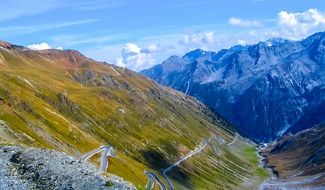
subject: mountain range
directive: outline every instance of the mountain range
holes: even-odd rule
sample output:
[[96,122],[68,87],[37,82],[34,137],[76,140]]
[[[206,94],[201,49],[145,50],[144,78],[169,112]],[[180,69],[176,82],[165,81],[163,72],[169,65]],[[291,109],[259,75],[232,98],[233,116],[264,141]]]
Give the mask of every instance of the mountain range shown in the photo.
[[[109,159],[108,172],[119,176],[142,189],[147,182],[147,178],[143,171],[149,171],[164,179],[160,171],[190,153],[202,142],[208,142],[196,155],[170,170],[167,174],[176,189],[254,189],[268,176],[267,172],[259,166],[254,143],[237,135],[234,128],[224,120],[194,98],[167,87],[162,86],[149,79],[132,71],[102,62],[95,61],[74,50],[58,50],[54,49],[35,51],[28,48],[0,41],[0,146],[17,145],[46,148],[64,152],[77,158],[84,153],[96,149],[102,145],[112,145],[118,156]],[[91,162],[99,164],[95,157]],[[14,175],[18,178],[25,175]],[[28,162],[34,163],[32,158]],[[2,153],[6,156],[11,154]]]
[[250,45],[240,45],[214,52],[197,49],[187,53],[183,57],[172,56],[160,64],[141,72],[144,75],[158,82],[195,97],[231,123],[241,134],[258,142],[272,140],[279,137],[285,133],[296,132],[308,128],[325,121],[325,32],[319,32],[300,41],[294,41],[276,38]]

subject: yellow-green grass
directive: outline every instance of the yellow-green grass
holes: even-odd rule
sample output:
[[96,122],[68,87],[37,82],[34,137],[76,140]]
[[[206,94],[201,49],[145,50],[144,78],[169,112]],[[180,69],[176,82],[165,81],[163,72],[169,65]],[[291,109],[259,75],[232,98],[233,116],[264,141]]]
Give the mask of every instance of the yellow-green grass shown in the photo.
[[[113,66],[92,61],[84,57],[78,58],[86,64],[73,63],[64,57],[69,52],[59,52],[55,58],[39,52],[15,50],[6,50],[0,49],[5,64],[0,64],[0,119],[6,122],[10,129],[5,129],[10,136],[4,137],[10,143],[49,148],[64,151],[74,156],[78,156],[103,144],[112,144],[116,150],[118,157],[110,159],[109,172],[120,176],[136,185],[144,186],[147,179],[143,172],[145,170],[151,170],[158,173],[161,168],[157,167],[163,160],[150,160],[148,156],[161,155],[165,160],[166,164],[170,164],[196,146],[201,140],[214,135],[230,142],[233,137],[232,129],[228,126],[224,125],[224,121],[216,119],[209,110],[192,98],[168,88],[163,88],[149,80],[133,72]],[[224,154],[220,157],[214,155],[208,150],[182,166],[187,176],[187,181],[175,181],[176,186],[183,188],[190,186],[196,189],[212,189],[216,186],[222,184],[222,187],[233,187],[241,183],[239,178],[237,182],[230,180],[234,174],[215,164],[214,161],[218,161],[227,165],[243,175],[248,176],[263,175],[263,172],[244,171],[233,164],[239,162],[247,167],[258,164],[253,158],[250,152],[240,145],[238,149],[246,153],[251,163],[242,162],[241,155],[224,146],[223,150]],[[113,83],[105,84],[103,78],[110,76]],[[73,76],[77,74],[88,80],[79,81]],[[86,75],[89,70],[95,75],[89,80]],[[224,181],[217,179],[225,175]],[[64,62],[71,62],[68,67]],[[96,163],[96,159],[91,160]]]
[[245,156],[249,161],[252,165],[255,170],[255,173],[263,179],[269,177],[269,173],[266,169],[259,167],[260,159],[257,155],[257,151],[256,147],[254,147],[244,148],[243,152]]

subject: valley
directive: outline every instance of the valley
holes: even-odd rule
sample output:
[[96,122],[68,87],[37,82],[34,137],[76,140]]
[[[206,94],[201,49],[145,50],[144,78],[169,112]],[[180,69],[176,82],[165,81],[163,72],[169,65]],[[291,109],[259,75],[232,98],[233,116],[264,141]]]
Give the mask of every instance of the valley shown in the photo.
[[[102,62],[98,62],[86,57],[77,51],[71,50],[50,50],[34,51],[22,46],[15,45],[1,41],[0,46],[1,63],[0,72],[0,127],[0,143],[6,145],[11,144],[52,149],[64,152],[75,157],[79,157],[83,154],[104,145],[111,144],[116,152],[116,158],[109,158],[109,165],[108,172],[119,176],[132,183],[140,189],[148,182],[144,171],[149,171],[154,173],[162,179],[160,171],[183,157],[196,147],[198,142],[215,135],[210,145],[197,154],[173,168],[167,173],[175,189],[249,189],[258,186],[266,177],[264,170],[258,166],[258,160],[254,143],[243,138],[238,138],[233,145],[228,146],[236,136],[234,128],[195,99],[182,93],[160,85],[132,71]],[[90,161],[98,165],[97,157],[93,157]],[[216,149],[221,154],[214,154]]]
[[[216,52],[197,49],[186,53],[183,57],[173,56],[160,64],[141,72],[144,75],[161,84],[166,85],[195,97],[209,107],[218,115],[233,124],[240,134],[257,142],[267,142],[267,148],[263,148],[261,155],[266,167],[272,170],[271,177],[262,183],[259,189],[322,189],[324,182],[324,144],[322,134],[324,127],[323,123],[325,119],[324,113],[324,71],[324,31],[310,36],[300,41],[294,41],[276,38],[250,45],[239,45]],[[229,145],[235,143],[238,136],[237,133]],[[319,125],[315,130],[314,125]],[[316,133],[320,136],[315,137]]]
[[12,0],[0,2],[0,190],[325,190],[325,0],[302,0],[298,2],[278,0],[230,0],[224,1],[202,0],[43,0]]

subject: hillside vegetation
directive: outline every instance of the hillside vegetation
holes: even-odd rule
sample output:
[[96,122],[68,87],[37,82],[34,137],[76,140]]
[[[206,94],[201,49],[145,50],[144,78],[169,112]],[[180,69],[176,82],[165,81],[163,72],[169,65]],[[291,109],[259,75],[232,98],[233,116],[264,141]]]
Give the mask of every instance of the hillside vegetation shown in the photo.
[[[179,189],[224,189],[245,187],[250,188],[257,185],[265,176],[257,172],[258,165],[253,143],[240,138],[231,146],[226,145],[234,139],[235,132],[226,122],[219,118],[203,105],[193,98],[166,87],[161,86],[150,80],[131,71],[108,64],[94,61],[73,50],[52,50],[34,51],[4,42],[0,42],[0,144],[16,144],[47,148],[62,151],[74,156],[78,156],[99,146],[105,144],[113,145],[117,153],[117,158],[110,159],[109,172],[117,175],[139,186],[144,186],[147,180],[143,170],[150,170],[159,174],[160,169],[169,165],[186,154],[204,139],[214,136],[217,140],[211,141],[211,145],[201,153],[171,172],[172,180]],[[217,154],[212,151],[218,147],[221,153]]]

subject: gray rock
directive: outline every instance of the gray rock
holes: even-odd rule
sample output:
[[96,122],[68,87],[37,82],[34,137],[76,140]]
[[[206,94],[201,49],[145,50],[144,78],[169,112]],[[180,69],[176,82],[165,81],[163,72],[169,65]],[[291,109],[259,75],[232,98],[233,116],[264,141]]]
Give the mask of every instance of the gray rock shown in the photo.
[[98,170],[94,166],[87,162],[80,161],[63,153],[55,151],[43,149],[21,147],[17,146],[0,146],[0,190],[13,189],[25,190],[36,189],[45,189],[49,190],[54,189],[64,190],[69,189],[82,189],[86,190],[90,189],[94,190],[113,189],[130,190],[135,189],[133,185],[116,176],[112,175],[105,177],[98,174]]

